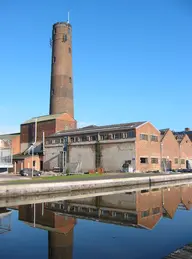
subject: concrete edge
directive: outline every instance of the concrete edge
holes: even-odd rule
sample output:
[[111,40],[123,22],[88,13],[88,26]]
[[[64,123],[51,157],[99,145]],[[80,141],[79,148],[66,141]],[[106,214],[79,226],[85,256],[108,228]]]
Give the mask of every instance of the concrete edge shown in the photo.
[[63,193],[67,192],[85,190],[91,190],[99,188],[120,187],[135,185],[146,184],[158,183],[162,182],[182,180],[192,179],[192,174],[178,174],[158,176],[141,177],[116,179],[90,180],[85,181],[61,182],[34,183],[19,184],[5,185],[0,185],[0,197],[10,197],[21,196],[25,195],[26,196],[35,195],[56,193],[63,192]]

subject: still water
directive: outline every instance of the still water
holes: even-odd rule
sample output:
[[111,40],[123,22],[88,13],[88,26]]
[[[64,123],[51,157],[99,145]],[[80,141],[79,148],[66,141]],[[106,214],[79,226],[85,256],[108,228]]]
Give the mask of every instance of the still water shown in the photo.
[[144,190],[136,192],[130,192],[101,196],[77,199],[31,204],[8,208],[0,208],[0,258],[3,259],[23,258],[76,259],[96,258],[103,259],[109,258],[113,259],[120,258],[141,259],[139,258],[157,259],[162,258],[174,250],[192,241],[192,185],[183,185],[181,186],[167,187],[159,189]]

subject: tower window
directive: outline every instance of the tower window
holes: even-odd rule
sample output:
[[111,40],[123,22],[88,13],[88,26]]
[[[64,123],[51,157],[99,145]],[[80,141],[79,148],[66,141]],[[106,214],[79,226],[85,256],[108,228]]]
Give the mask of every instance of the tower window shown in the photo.
[[68,52],[69,50],[69,54],[71,54],[71,48],[69,46]]
[[65,33],[63,36],[63,41],[66,42],[67,40],[67,35]]
[[72,79],[73,78],[69,77],[69,83],[72,83]]
[[54,55],[53,59],[53,63],[57,62],[56,61],[56,57]]
[[56,34],[56,28],[54,28],[54,34]]
[[53,97],[54,93],[54,89],[51,89],[51,94]]

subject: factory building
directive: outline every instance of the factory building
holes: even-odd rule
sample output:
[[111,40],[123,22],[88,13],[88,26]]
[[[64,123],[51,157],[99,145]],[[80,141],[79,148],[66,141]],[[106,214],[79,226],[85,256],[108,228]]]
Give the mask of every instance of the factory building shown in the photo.
[[[165,171],[176,169],[180,169],[191,168],[192,150],[192,144],[189,138],[186,134],[179,135],[179,133],[175,134],[169,129],[159,131],[149,122],[136,122],[132,123],[101,126],[91,126],[73,130],[63,131],[54,134],[47,137],[45,142],[44,163],[44,169],[49,170],[54,170],[54,168],[63,168],[68,166],[70,170],[75,171],[86,172],[100,168],[101,168],[106,172],[117,172],[125,169],[129,172]],[[67,148],[65,147],[67,140]]]
[[[45,170],[52,170],[56,167],[61,167],[63,162],[74,165],[75,164],[81,164],[81,169],[83,172],[103,167],[106,172],[115,171],[120,171],[124,164],[124,166],[129,172],[150,171],[160,170],[160,132],[149,122],[136,122],[132,123],[101,126],[92,126],[79,129],[59,132],[47,137],[45,143],[44,166]],[[63,141],[64,137],[68,142],[68,147],[66,155],[64,157],[63,145]]]

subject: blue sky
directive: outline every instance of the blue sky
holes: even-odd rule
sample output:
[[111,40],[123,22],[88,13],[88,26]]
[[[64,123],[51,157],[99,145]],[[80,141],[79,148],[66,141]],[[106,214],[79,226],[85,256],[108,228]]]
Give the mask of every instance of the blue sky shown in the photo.
[[53,23],[67,20],[67,11],[71,10],[70,20],[73,27],[73,64],[75,108],[75,118],[81,123],[78,125],[95,124],[106,124],[146,120],[150,121],[158,128],[169,127],[176,130],[181,130],[185,127],[192,127],[191,116],[192,76],[192,35],[191,31],[192,19],[192,0],[186,0],[95,0],[27,0],[0,0],[0,28],[1,32],[0,51],[0,87],[1,91],[0,114],[1,118],[0,125],[0,132],[11,132],[19,129],[19,124],[31,117],[49,114],[49,98],[51,58],[51,51],[49,43]]

